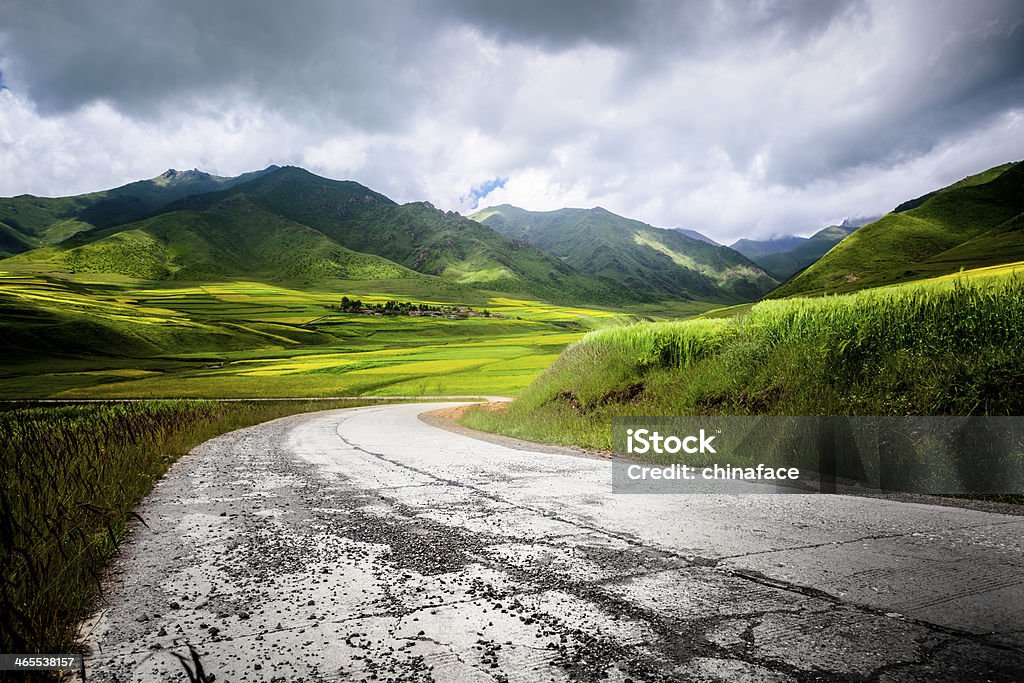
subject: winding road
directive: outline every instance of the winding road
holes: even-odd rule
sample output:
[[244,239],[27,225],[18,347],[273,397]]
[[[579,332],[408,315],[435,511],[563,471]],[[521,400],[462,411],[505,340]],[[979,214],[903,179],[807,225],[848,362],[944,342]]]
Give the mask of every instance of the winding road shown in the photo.
[[146,525],[134,525],[107,579],[100,609],[83,627],[88,681],[188,680],[178,656],[194,647],[205,671],[222,681],[597,681],[1023,680],[1024,671],[1024,518],[973,510],[836,495],[612,495],[608,460],[518,449],[432,426],[419,414],[447,406],[434,403],[333,410],[284,418],[214,438],[177,462],[138,510]]

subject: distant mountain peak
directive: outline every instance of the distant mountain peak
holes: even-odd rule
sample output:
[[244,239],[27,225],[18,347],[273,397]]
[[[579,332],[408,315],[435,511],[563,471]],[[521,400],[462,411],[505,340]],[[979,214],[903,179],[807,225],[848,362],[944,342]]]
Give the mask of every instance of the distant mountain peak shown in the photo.
[[190,170],[183,171],[179,171],[171,167],[157,177],[161,179],[172,182],[194,180],[206,180],[212,178],[211,174],[199,170],[195,168]]
[[717,246],[722,246],[721,244],[707,236],[695,230],[681,227],[675,227],[670,229],[697,240]]
[[681,230],[663,229],[618,215],[600,206],[589,208],[564,208],[553,211],[531,211],[504,205],[480,210],[469,216],[515,241],[531,244],[583,272],[611,281],[652,298],[734,302],[755,300],[777,284],[771,276],[739,253]]
[[814,263],[844,238],[858,229],[859,225],[874,220],[865,218],[848,219],[840,226],[829,226],[821,229],[808,238],[794,235],[784,235],[762,240],[740,239],[731,246],[780,279],[787,280],[795,274]]

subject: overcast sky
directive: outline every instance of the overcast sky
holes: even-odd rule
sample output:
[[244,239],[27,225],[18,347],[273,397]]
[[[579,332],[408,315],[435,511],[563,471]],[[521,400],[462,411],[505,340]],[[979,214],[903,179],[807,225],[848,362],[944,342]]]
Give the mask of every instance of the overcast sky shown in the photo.
[[156,175],[169,167],[233,175],[273,164],[295,164],[333,178],[356,180],[401,201],[423,200],[465,213],[490,204],[509,203],[535,210],[598,206],[657,225],[695,228],[719,240],[807,231],[853,216],[884,213],[900,202],[1001,162],[1024,159],[1024,1],[722,1],[716,2],[589,0],[308,1],[212,2],[208,0],[0,1],[0,194],[62,195],[97,190]]

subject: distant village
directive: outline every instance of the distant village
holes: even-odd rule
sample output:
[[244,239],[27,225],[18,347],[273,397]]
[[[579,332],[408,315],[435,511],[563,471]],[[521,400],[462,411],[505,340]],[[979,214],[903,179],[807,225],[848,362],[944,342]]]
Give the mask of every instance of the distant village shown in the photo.
[[383,303],[367,304],[358,299],[352,299],[343,295],[339,306],[328,305],[327,307],[351,314],[357,314],[379,316],[394,316],[431,317],[455,320],[475,317],[496,318],[503,318],[501,314],[491,312],[486,309],[479,311],[467,306],[457,306],[433,305],[404,301],[390,300]]

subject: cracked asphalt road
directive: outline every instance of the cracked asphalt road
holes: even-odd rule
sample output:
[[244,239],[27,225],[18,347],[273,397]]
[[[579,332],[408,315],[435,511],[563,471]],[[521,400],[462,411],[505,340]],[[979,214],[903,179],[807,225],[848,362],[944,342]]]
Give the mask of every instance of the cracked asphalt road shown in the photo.
[[417,418],[420,413],[446,407],[437,403],[336,410],[284,418],[212,439],[178,461],[139,510],[149,527],[135,524],[107,580],[100,609],[84,626],[89,681],[187,680],[177,655],[193,646],[216,681],[597,681],[1024,680],[1024,517],[857,497],[810,495],[612,495],[609,461],[518,450],[436,428]]

